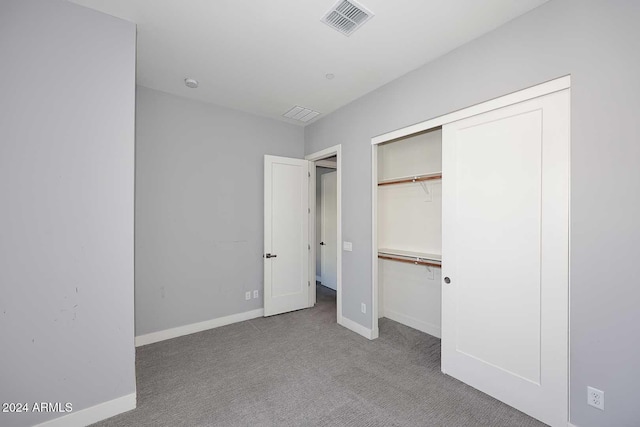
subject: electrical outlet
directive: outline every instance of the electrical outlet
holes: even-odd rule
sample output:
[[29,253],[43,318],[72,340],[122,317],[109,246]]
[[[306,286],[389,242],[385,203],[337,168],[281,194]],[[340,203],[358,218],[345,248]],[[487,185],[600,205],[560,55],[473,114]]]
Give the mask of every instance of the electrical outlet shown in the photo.
[[255,299],[259,297],[259,292],[258,290],[254,290],[253,293],[253,298]]
[[604,392],[600,390],[596,389],[592,387],[587,387],[587,396],[588,400],[587,401],[588,405],[592,406],[596,408],[604,411]]
[[250,300],[251,298],[251,291],[247,291],[245,294],[245,300]]
[[364,314],[366,314],[366,305],[365,303],[361,303],[361,312]]
[[352,251],[353,249],[352,242],[343,241],[343,249],[346,251]]

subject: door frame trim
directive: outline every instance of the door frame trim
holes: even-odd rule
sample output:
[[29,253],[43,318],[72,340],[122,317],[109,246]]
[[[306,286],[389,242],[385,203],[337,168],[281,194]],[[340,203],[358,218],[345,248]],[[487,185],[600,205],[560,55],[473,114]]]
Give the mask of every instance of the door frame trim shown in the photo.
[[[305,159],[313,163],[313,173],[310,174],[309,185],[309,207],[310,211],[309,224],[309,242],[310,246],[309,257],[309,281],[315,283],[316,275],[316,243],[317,239],[316,232],[316,175],[315,170],[316,166],[322,166],[321,162],[328,157],[336,156],[336,170],[337,174],[336,178],[337,214],[337,239],[336,292],[336,317],[337,323],[343,326],[342,305],[342,146],[339,144],[305,156]],[[316,292],[309,292],[309,307],[313,307],[316,302]],[[314,197],[310,197],[313,193]]]
[[[372,205],[372,246],[371,250],[372,270],[372,281],[371,285],[372,293],[371,309],[372,323],[372,339],[377,338],[379,334],[378,315],[379,311],[378,262],[377,204],[378,194],[378,145],[396,140],[439,127],[450,123],[494,110],[567,89],[571,89],[571,74],[495,98],[440,116],[382,134],[371,138],[371,149],[372,173],[371,177]],[[571,398],[570,382],[571,374],[571,338],[570,334],[571,312],[571,226],[569,222],[569,249],[568,284],[568,305],[567,310],[568,322],[567,329],[568,333],[567,340],[567,413],[569,419],[571,412],[570,402]],[[569,218],[571,218],[571,160],[569,156],[569,192],[568,196],[569,210]],[[571,152],[571,126],[569,132],[569,149]]]

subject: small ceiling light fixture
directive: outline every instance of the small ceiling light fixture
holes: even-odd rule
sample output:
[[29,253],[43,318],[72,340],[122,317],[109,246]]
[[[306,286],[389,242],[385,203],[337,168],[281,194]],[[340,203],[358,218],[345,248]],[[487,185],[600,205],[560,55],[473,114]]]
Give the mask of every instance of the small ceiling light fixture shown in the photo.
[[186,86],[193,89],[193,88],[197,88],[199,86],[199,82],[197,80],[189,78],[185,78],[185,80],[184,81]]
[[331,73],[328,73],[325,75],[326,79],[331,80],[335,77],[335,75]]

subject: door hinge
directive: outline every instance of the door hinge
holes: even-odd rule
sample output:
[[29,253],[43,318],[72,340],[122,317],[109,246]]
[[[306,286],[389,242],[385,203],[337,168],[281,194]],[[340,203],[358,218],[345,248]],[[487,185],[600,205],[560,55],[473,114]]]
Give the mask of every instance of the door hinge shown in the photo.
[[308,172],[308,176],[310,179],[311,175],[310,172]]
[[310,244],[308,244],[308,250],[310,250]]
[[310,208],[308,208],[308,212],[310,215]]
[[308,285],[310,288],[310,281],[308,281]]

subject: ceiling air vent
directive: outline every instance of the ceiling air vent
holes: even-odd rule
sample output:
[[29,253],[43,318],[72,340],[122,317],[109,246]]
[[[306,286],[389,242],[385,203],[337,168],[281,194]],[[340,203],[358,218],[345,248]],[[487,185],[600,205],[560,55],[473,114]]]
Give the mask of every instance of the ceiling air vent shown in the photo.
[[335,29],[348,36],[361,26],[367,21],[374,16],[373,13],[361,5],[354,1],[348,0],[340,0],[329,10],[321,20],[323,22]]
[[294,107],[284,114],[282,115],[285,117],[303,122],[307,122],[321,114],[316,111],[302,107],[298,106],[294,106]]

